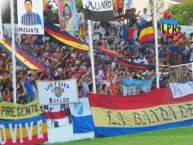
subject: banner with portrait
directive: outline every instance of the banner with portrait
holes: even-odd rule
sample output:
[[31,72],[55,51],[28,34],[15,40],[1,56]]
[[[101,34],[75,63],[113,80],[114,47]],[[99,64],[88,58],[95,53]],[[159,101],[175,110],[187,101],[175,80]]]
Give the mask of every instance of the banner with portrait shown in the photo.
[[18,33],[25,34],[36,34],[43,35],[44,33],[44,28],[43,11],[43,1],[41,0],[17,0],[17,6],[18,24]]
[[3,37],[3,34],[2,21],[1,9],[1,5],[0,7],[0,39],[4,38]]
[[73,103],[78,103],[78,93],[77,80],[75,79],[69,79],[69,80],[51,81],[36,81],[37,85],[38,92],[39,104],[43,106],[48,105],[64,104]]
[[78,14],[76,8],[76,4],[75,0],[58,0],[58,6],[59,22],[60,26],[62,30],[70,32],[74,32],[78,31]]

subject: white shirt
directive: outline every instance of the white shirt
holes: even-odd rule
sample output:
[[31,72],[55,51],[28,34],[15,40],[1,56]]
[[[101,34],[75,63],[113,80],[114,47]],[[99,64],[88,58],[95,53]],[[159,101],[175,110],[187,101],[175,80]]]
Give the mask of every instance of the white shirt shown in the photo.
[[134,8],[133,5],[133,0],[125,0],[124,3],[126,7],[126,9],[130,9]]

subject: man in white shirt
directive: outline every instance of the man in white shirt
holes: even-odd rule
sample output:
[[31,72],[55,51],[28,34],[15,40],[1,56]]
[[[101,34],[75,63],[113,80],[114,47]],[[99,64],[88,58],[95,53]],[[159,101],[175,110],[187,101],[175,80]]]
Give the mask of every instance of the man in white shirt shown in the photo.
[[140,17],[141,19],[146,21],[150,20],[150,17],[147,13],[147,8],[144,8],[142,14],[141,12]]

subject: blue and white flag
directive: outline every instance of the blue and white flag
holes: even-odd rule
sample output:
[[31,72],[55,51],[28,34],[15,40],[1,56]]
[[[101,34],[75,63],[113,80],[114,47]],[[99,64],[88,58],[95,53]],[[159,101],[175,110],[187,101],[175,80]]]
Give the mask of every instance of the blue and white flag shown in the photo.
[[92,117],[91,112],[90,105],[88,99],[89,98],[83,98],[79,99],[80,101],[80,103],[72,104],[69,105],[72,117],[73,125],[73,132],[76,133],[85,133],[94,131],[94,126]]
[[151,91],[152,83],[153,83],[153,79],[147,80],[141,80],[129,78],[123,78],[122,81],[123,95],[126,96],[134,95],[143,94]]

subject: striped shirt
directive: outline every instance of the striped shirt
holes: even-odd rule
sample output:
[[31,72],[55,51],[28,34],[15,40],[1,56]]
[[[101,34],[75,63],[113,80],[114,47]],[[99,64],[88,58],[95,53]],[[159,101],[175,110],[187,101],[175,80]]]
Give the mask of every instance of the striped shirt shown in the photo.
[[26,26],[33,25],[39,25],[37,24],[42,25],[42,22],[40,16],[38,14],[31,12],[29,13],[27,13],[22,16],[21,20],[21,24],[24,25],[28,25]]

